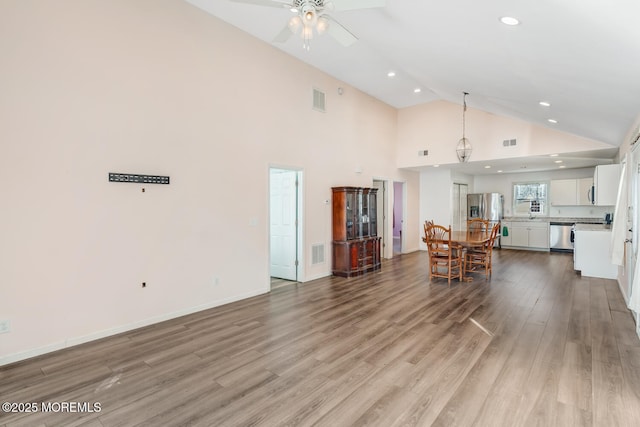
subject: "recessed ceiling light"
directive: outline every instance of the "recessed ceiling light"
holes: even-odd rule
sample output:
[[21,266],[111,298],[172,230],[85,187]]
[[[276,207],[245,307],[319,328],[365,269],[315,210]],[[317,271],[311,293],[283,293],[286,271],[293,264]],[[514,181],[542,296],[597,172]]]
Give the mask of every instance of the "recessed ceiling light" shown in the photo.
[[560,163],[563,163],[563,160],[556,160],[553,162],[558,164]]
[[540,105],[545,107],[549,107],[552,105],[548,102],[544,101],[540,101],[539,104]]
[[506,25],[513,26],[515,26],[519,24],[520,22],[517,18],[506,16],[500,18],[500,22],[501,22]]
[[437,168],[441,165],[437,164],[432,166],[435,168]]
[[555,124],[559,122],[558,121],[554,119],[548,119],[548,122]]
[[485,169],[489,169],[492,167],[489,165],[484,166]]
[[550,157],[556,157],[560,154],[551,154]]
[[559,168],[566,168],[566,165],[560,165]]
[[421,89],[419,88],[415,88],[414,91],[414,93],[420,93],[421,91]]
[[395,71],[389,71],[387,74],[388,77],[391,78],[395,77],[396,75]]
[[499,173],[500,173],[504,172],[501,170],[496,171]]

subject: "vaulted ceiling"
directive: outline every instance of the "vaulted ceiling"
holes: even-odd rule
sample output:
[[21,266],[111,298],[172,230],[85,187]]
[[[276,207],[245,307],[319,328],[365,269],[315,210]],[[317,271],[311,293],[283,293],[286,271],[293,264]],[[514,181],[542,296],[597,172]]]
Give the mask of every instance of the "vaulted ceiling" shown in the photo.
[[[228,0],[185,0],[196,6],[307,63],[399,109],[440,99],[462,104],[463,92],[468,92],[468,107],[518,119],[608,144],[613,148],[620,146],[640,110],[640,0],[544,0],[532,1],[490,0],[486,1],[468,0],[439,1],[431,0],[387,0],[385,6],[353,10],[335,10],[327,13],[359,40],[346,48],[329,34],[314,35],[308,51],[303,48],[301,37],[293,35],[285,42],[274,42],[293,14],[288,8],[267,7]],[[379,0],[334,0],[337,5],[379,3]],[[506,26],[499,19],[505,16],[517,17],[519,25]],[[268,0],[243,0],[262,4]]]

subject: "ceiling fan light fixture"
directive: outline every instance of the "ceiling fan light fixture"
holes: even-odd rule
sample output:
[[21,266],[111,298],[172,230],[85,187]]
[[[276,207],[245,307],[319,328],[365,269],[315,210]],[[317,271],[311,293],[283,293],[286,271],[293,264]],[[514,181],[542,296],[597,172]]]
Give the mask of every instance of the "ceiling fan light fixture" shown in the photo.
[[296,15],[289,20],[288,26],[292,33],[297,34],[303,25],[302,21],[300,17]]
[[316,25],[317,19],[317,14],[316,10],[313,6],[309,5],[305,5],[302,10],[302,15],[305,25],[314,26]]
[[309,26],[305,25],[302,30],[302,35],[305,40],[309,40],[313,38],[313,28]]
[[327,30],[330,24],[328,19],[324,16],[320,16],[317,21],[316,27],[316,31],[317,31],[319,35],[323,35]]

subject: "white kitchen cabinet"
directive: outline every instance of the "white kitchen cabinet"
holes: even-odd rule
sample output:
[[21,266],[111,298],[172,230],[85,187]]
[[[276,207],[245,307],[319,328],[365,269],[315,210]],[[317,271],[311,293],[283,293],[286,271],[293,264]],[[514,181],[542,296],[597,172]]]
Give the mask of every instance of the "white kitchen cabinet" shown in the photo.
[[533,221],[512,221],[509,230],[509,234],[510,240],[507,244],[504,239],[501,245],[506,246],[536,249],[549,249],[549,222]]
[[574,269],[580,271],[582,276],[615,279],[617,278],[618,271],[618,267],[610,262],[611,229],[605,229],[603,225],[583,224],[576,225],[574,248]]
[[[502,233],[500,242],[501,246],[511,246],[512,244],[511,231],[511,227],[512,223],[507,221],[504,221],[501,223],[502,227]],[[505,227],[507,231],[507,235],[505,235],[504,230],[505,232]]]
[[547,222],[544,227],[529,227],[529,238],[528,247],[534,248],[549,249],[549,227]]
[[614,206],[616,202],[618,187],[621,169],[621,164],[615,164],[613,165],[604,165],[596,166],[594,174],[594,195],[595,205],[602,206]]
[[578,179],[578,190],[577,199],[578,205],[593,205],[593,178],[589,177],[590,178],[586,178]]
[[528,247],[529,243],[529,231],[528,227],[523,227],[518,224],[514,224],[511,228],[511,245],[514,246],[524,247]]
[[574,179],[563,179],[561,180],[552,180],[550,183],[550,204],[553,206],[573,206],[578,204],[577,198],[578,194],[578,180]]

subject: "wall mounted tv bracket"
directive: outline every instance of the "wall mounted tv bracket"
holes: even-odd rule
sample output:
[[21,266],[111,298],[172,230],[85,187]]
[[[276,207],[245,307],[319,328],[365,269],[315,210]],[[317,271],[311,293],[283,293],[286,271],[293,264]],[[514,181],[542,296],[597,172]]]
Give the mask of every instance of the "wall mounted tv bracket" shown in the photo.
[[170,184],[170,176],[143,175],[137,174],[115,173],[109,173],[109,182],[145,183],[143,184]]

